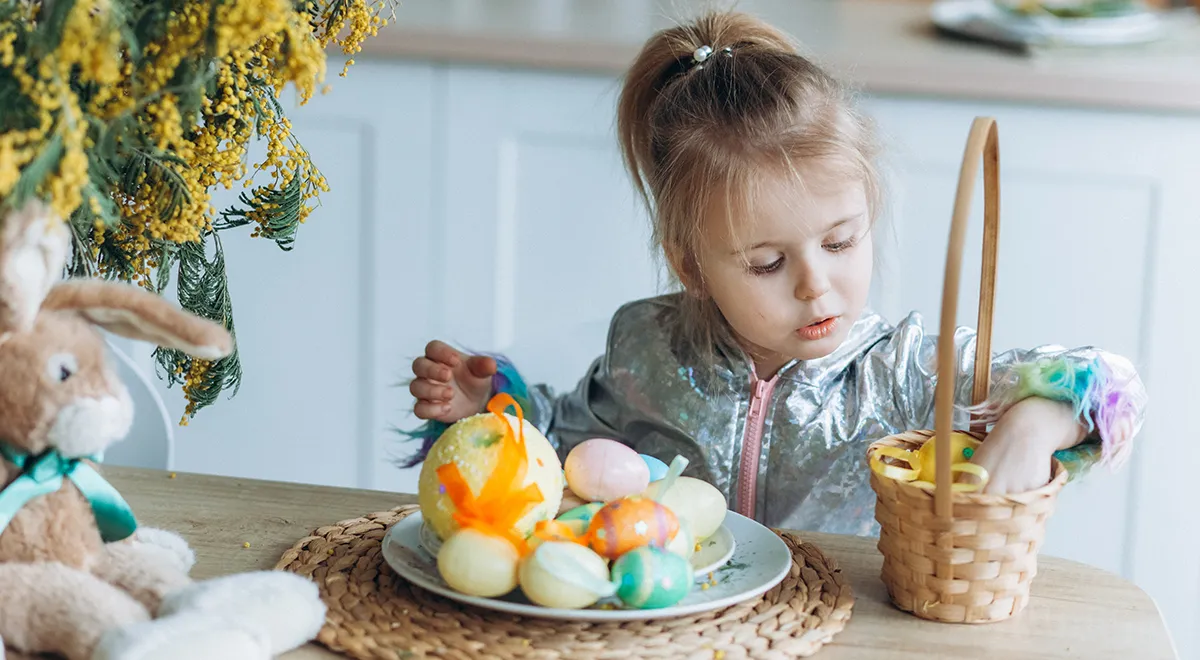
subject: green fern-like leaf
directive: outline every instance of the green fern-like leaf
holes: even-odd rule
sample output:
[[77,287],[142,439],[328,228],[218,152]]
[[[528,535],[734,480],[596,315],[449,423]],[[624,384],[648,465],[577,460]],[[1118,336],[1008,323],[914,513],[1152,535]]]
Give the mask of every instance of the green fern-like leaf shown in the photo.
[[[182,244],[173,255],[178,262],[177,281],[179,303],[183,309],[223,325],[233,336],[236,344],[236,335],[233,322],[232,302],[229,294],[224,254],[219,237],[215,232],[206,234],[203,242]],[[215,403],[222,392],[229,391],[231,396],[235,395],[240,386],[242,374],[239,356],[236,351],[232,354],[209,365],[199,385],[191,389],[190,396],[195,405],[192,414]],[[154,354],[160,377],[166,379],[169,385],[183,384],[194,359],[176,350],[159,347]],[[208,244],[212,246],[212,258],[208,256]]]
[[262,236],[275,242],[284,251],[292,250],[300,223],[303,183],[300,176],[296,176],[281,190],[267,188],[259,190],[257,201],[253,194],[243,193],[239,196],[239,201],[248,208],[232,207],[222,212],[221,217],[214,225],[219,232],[253,223],[251,215],[253,208],[262,208],[264,203],[272,210],[256,212],[267,214],[268,219],[261,231]]

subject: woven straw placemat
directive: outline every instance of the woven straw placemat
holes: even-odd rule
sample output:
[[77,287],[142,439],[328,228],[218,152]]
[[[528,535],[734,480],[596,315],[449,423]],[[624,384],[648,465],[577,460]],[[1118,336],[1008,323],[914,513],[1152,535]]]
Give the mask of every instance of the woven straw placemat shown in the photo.
[[529,618],[464,605],[423,590],[398,577],[382,557],[381,541],[390,526],[419,508],[406,506],[319,528],[284,553],[276,568],[313,578],[329,611],[317,641],[334,651],[359,659],[406,658],[572,659],[595,660],[614,658],[752,658],[765,660],[813,655],[847,624],[855,599],[835,562],[812,545],[789,533],[779,533],[794,555],[792,569],[782,583],[760,597],[723,609],[699,615],[643,621],[598,623]]

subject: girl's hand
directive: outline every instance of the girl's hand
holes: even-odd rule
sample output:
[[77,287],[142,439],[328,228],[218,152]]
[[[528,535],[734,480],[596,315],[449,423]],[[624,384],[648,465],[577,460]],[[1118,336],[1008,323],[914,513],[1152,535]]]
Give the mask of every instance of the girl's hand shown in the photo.
[[990,476],[983,493],[998,494],[1025,492],[1044,486],[1050,479],[1052,453],[1076,445],[1083,439],[1086,429],[1076,420],[1069,404],[1033,397],[1015,404],[1000,418],[970,460],[986,469]]
[[492,377],[497,371],[495,360],[485,356],[469,356],[436,339],[427,345],[424,356],[413,361],[413,372],[416,377],[410,384],[410,391],[417,400],[414,406],[414,413],[419,419],[433,420],[450,424],[484,410],[491,392]]

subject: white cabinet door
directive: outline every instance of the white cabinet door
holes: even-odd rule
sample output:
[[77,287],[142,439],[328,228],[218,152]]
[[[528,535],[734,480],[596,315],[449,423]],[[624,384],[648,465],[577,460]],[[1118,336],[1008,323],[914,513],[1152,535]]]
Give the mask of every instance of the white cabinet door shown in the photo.
[[[386,462],[386,450],[394,444],[392,425],[407,403],[395,385],[403,377],[411,351],[429,333],[426,323],[437,266],[430,253],[434,74],[430,65],[360,62],[342,79],[331,62],[331,92],[299,108],[289,100],[285,105],[296,135],[326,177],[331,189],[298,233],[294,250],[286,254],[269,241],[249,238],[249,229],[222,233],[245,380],[236,396],[200,412],[188,427],[175,429],[175,470],[355,487],[389,486],[397,471]],[[159,383],[174,420],[182,414],[183,398],[178,388],[168,391]],[[234,202],[240,188],[213,196],[217,209]],[[142,347],[141,364],[149,366],[148,349]]]
[[612,79],[467,68],[450,68],[446,100],[448,146],[438,192],[445,208],[438,253],[438,336],[470,349],[502,352],[513,358],[527,378],[564,388],[573,387],[591,361],[601,353],[609,318],[620,304],[658,292],[659,272],[649,242],[649,226],[621,164],[614,128],[617,82]]
[[[895,189],[895,236],[881,280],[884,305],[892,316],[918,308],[934,328],[939,320],[945,255],[959,166],[973,116],[995,116],[999,125],[1001,176],[1001,241],[995,313],[995,350],[1051,343],[1069,346],[1097,345],[1133,359],[1150,389],[1152,406],[1132,462],[1116,475],[1102,469],[1064,491],[1048,529],[1045,552],[1083,561],[1133,578],[1161,603],[1186,658],[1196,641],[1187,637],[1196,623],[1200,562],[1193,552],[1175,552],[1200,543],[1196,512],[1174,501],[1200,458],[1188,418],[1174,412],[1186,410],[1200,391],[1190,377],[1200,365],[1192,329],[1200,320],[1194,259],[1200,244],[1197,228],[1200,120],[920,100],[876,99],[868,104],[889,142]],[[978,300],[983,192],[981,175],[976,187],[973,221],[967,240],[958,322],[975,326]]]

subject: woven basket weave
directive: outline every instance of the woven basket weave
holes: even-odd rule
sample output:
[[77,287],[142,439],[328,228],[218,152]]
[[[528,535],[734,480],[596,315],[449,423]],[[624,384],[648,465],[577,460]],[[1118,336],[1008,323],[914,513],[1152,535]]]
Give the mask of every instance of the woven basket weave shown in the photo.
[[335,652],[359,660],[408,659],[481,660],[623,660],[675,658],[702,660],[785,660],[812,656],[836,638],[850,620],[856,597],[836,561],[791,532],[776,532],[792,553],[791,570],[781,583],[760,596],[712,611],[676,617],[629,621],[590,622],[524,617],[458,603],[415,586],[398,576],[383,558],[380,544],[391,526],[420,508],[407,505],[319,527],[284,552],[275,567],[313,579],[329,611],[316,641]]
[[[972,402],[979,403],[988,397],[991,371],[991,335],[998,245],[999,211],[998,136],[994,119],[976,117],[968,138],[958,184],[946,264],[940,325],[934,430],[918,430],[890,436],[870,445],[867,458],[889,461],[875,453],[883,446],[915,450],[931,439],[935,442],[935,484],[904,481],[881,476],[872,470],[870,482],[877,496],[876,518],[882,527],[878,547],[884,559],[881,577],[895,606],[924,619],[955,623],[978,623],[999,621],[1017,615],[1028,602],[1030,584],[1037,572],[1037,554],[1043,542],[1046,521],[1052,514],[1068,473],[1057,459],[1053,459],[1050,483],[1032,491],[1001,496],[951,490],[950,454],[955,384],[955,347],[953,341],[964,238],[979,161],[984,163],[985,226]],[[977,428],[968,432],[980,441],[987,436]]]

